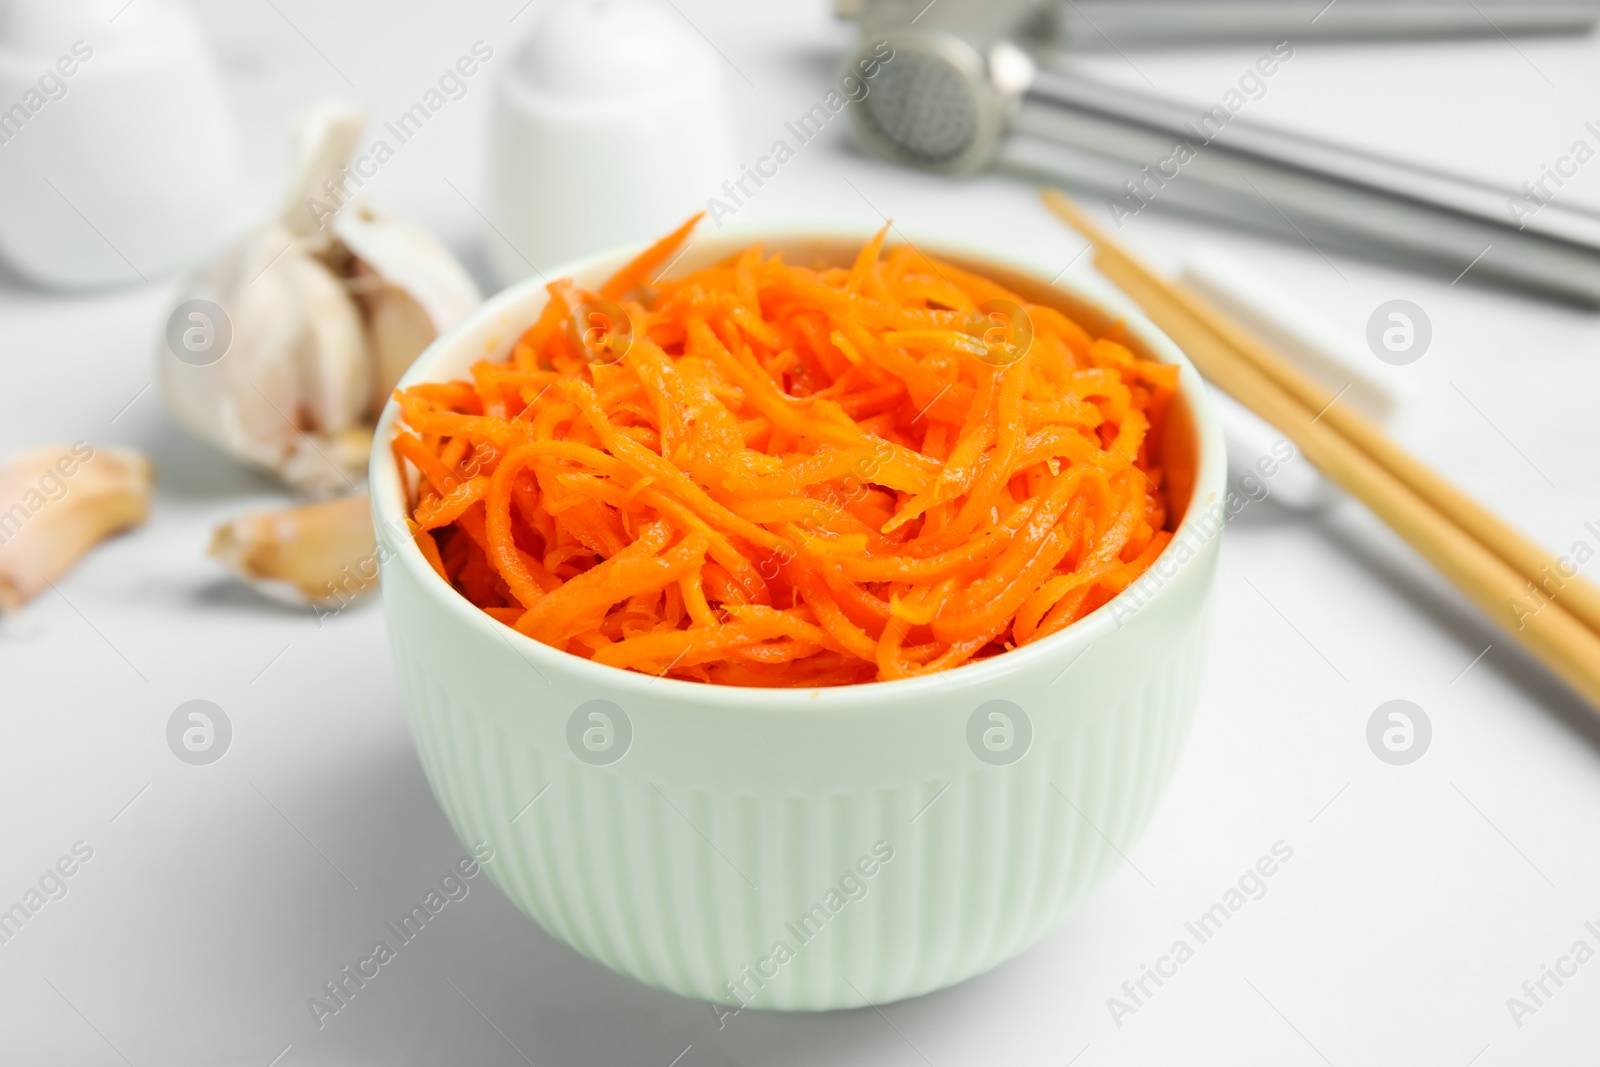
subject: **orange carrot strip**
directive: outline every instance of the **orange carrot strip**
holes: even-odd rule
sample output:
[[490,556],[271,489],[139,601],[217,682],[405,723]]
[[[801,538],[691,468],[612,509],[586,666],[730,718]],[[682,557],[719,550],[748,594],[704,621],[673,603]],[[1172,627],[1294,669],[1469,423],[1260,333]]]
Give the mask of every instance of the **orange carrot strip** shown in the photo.
[[486,512],[486,533],[489,540],[492,559],[514,596],[526,607],[531,607],[546,594],[534,578],[526,556],[516,545],[512,533],[512,489],[516,478],[533,458],[539,443],[531,443],[512,450],[498,465],[490,481]]
[[[469,381],[421,384],[396,393],[400,420],[391,450],[421,475],[408,501],[413,535],[430,566],[488,615],[558,649],[618,667],[710,684],[783,687],[851,684],[938,672],[1044,639],[1106,603],[1146,571],[1172,541],[1163,440],[1180,372],[1129,347],[1119,326],[1097,337],[1056,307],[1026,304],[1000,284],[875,234],[846,265],[815,269],[748,247],[723,262],[667,280],[653,279],[686,242],[694,218],[589,292],[562,278],[548,285],[549,300],[503,360],[474,364]],[[1003,298],[1024,307],[1034,338],[1021,358],[997,368],[969,324],[978,305]],[[574,347],[576,307],[595,298],[623,302],[635,337],[609,364]]]
[[449,580],[437,543],[430,531],[417,528],[413,520],[413,537],[428,563],[441,578]]
[[632,543],[615,556],[578,575],[536,602],[517,623],[517,630],[561,649],[574,634],[596,625],[610,607],[639,590],[662,588],[702,561],[708,542],[703,535],[690,534],[666,554],[656,555],[671,530],[663,524],[652,524]]
[[618,300],[636,286],[647,281],[652,271],[665,262],[684,240],[704,215],[703,211],[693,216],[676,230],[656,242],[621,269],[602,285],[600,295],[609,300]]

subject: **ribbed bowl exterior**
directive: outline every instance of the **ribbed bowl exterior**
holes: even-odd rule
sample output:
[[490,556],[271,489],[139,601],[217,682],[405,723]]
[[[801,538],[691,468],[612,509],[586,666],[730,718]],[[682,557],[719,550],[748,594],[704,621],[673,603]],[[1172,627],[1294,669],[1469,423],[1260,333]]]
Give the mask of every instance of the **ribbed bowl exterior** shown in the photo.
[[[422,591],[402,573],[384,575],[394,649],[415,741],[433,790],[463,842],[489,841],[496,855],[484,868],[509,899],[554,936],[616,971],[685,996],[765,1009],[818,1010],[888,1002],[954,984],[1017,954],[1045,934],[1133,848],[1167,784],[1189,729],[1206,639],[1209,604],[1165,612],[1160,601],[1050,671],[1067,674],[1008,686],[952,687],[908,709],[871,710],[859,724],[825,713],[810,724],[754,709],[718,725],[718,711],[618,696],[635,729],[630,752],[611,766],[591,766],[575,757],[566,738],[567,717],[599,691],[552,677],[547,685],[510,646],[481,645],[478,664],[438,632]],[[966,744],[967,719],[984,700],[1011,693],[1036,733],[1024,757],[1006,767],[985,765]],[[1209,599],[1210,564],[1182,576]],[[854,748],[849,771],[827,755],[828,747]],[[819,902],[827,917],[797,921]]]
[[[1115,293],[1089,282],[1056,283],[1064,306],[1107,329],[1120,321],[1131,344],[1181,367],[1179,393],[1196,449],[1186,514],[1171,545],[1139,581],[1089,618],[1029,646],[930,677],[812,691],[776,691],[700,685],[609,668],[532,642],[475,609],[432,572],[406,530],[404,489],[389,448],[374,448],[371,479],[385,612],[414,739],[432,789],[462,842],[494,848],[484,868],[509,899],[554,936],[619,973],[692,998],[761,1009],[818,1010],[884,1003],[945,987],[988,969],[1033,944],[1126,858],[1167,785],[1189,729],[1209,627],[1225,483],[1221,436],[1197,374],[1176,348]],[[545,303],[541,285],[527,282],[504,292],[421,356],[402,384],[460,378],[475,359],[502,355]],[[695,239],[684,270],[730,254],[751,240],[845,261],[869,234],[735,233]],[[1021,278],[1051,275],[921,240],[925,250]],[[627,258],[616,252],[559,271],[592,286]],[[598,706],[612,732],[600,757],[581,740]],[[376,431],[387,442],[397,413],[391,402]]]

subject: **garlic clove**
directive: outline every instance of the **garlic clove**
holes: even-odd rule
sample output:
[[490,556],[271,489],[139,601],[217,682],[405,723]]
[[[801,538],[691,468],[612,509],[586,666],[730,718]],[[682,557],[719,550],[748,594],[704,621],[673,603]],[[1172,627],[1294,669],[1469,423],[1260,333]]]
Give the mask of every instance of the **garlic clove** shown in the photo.
[[311,499],[323,499],[353,490],[364,480],[372,443],[371,427],[349,427],[334,435],[301,436],[284,456],[275,471],[287,483]]
[[439,334],[426,310],[405,290],[387,284],[363,262],[358,277],[372,279],[376,283],[355,296],[363,309],[367,330],[367,341],[372,360],[372,385],[369,398],[368,417],[375,421],[406,370]]
[[345,179],[348,166],[356,156],[368,117],[366,109],[357,104],[340,101],[322,101],[312,106],[300,119],[293,137],[292,158],[279,215],[280,222],[289,232],[319,248],[330,244],[334,236],[327,227],[325,210],[317,205],[328,203],[331,188],[337,190]]
[[286,229],[270,224],[235,246],[190,280],[184,299],[207,299],[222,307],[232,323],[232,345],[217,362],[195,366],[164,352],[159,362],[159,383],[168,412],[188,431],[249,464],[275,474],[303,493],[321,496],[346,491],[363,476],[367,449],[351,450],[343,438],[363,421],[370,391],[370,361],[362,319],[337,276],[318,258],[308,254]]
[[386,217],[365,203],[354,203],[333,218],[333,229],[356,259],[352,290],[366,318],[373,373],[369,416],[374,422],[403,374],[430,343],[476,308],[484,299],[475,282],[442,244],[424,230]]
[[313,497],[345,493],[363,478],[374,422],[401,375],[427,345],[481,303],[481,292],[448,250],[423,230],[387,218],[365,203],[349,200],[349,169],[367,116],[360,107],[327,102],[308,111],[296,133],[292,165],[279,215],[187,279],[179,294],[180,310],[191,301],[209,301],[231,325],[232,345],[207,364],[174,350],[160,353],[158,373],[164,400],[177,421],[197,436]]
[[377,551],[367,493],[360,493],[320,503],[243,516],[216,528],[209,552],[237,576],[268,599],[300,607],[343,606],[373,590],[377,584]]
[[67,572],[96,544],[113,534],[146,521],[154,470],[147,458],[131,450],[78,444],[39,447],[12,456],[0,469],[0,611],[15,611]]
[[475,282],[445,246],[424,229],[387,217],[366,203],[353,203],[333,218],[333,230],[351,252],[391,285],[409,293],[425,309],[437,332],[444,332],[480,305],[484,297]]
[[357,305],[350,299],[343,282],[321,260],[308,256],[293,256],[283,266],[287,281],[306,324],[295,353],[302,391],[300,409],[289,413],[302,430],[324,435],[334,434],[360,422],[367,410],[371,373],[365,328]]

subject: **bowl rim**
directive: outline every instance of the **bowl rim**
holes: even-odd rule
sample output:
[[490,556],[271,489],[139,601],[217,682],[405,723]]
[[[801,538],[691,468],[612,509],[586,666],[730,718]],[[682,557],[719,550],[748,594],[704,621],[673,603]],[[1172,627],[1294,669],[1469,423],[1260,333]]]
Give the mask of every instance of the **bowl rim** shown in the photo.
[[[385,567],[401,567],[450,622],[484,638],[502,641],[541,674],[548,669],[621,696],[648,702],[674,701],[751,712],[852,710],[863,701],[907,702],[932,693],[986,686],[1041,659],[1062,661],[1075,652],[1079,656],[1116,626],[1110,601],[1083,619],[1039,641],[951,669],[910,678],[805,688],[718,685],[647,674],[600,663],[548,646],[492,619],[439,577],[410,536],[394,536],[389,554],[378,553]],[[1023,254],[996,251],[956,238],[920,230],[904,237],[896,227],[894,243],[910,243],[936,257],[975,261],[1010,270],[1102,311],[1140,341],[1156,359],[1180,366],[1179,394],[1185,399],[1193,426],[1195,470],[1189,504],[1170,544],[1150,565],[1172,558],[1177,566],[1138,608],[1142,613],[1178,586],[1181,574],[1203,563],[1206,552],[1170,557],[1171,547],[1192,534],[1208,501],[1222,501],[1226,483],[1224,446],[1219,420],[1203,380],[1186,355],[1123,294],[1097,275],[1071,276],[1070,266],[1051,277],[1047,268]],[[493,333],[501,317],[511,322],[481,358],[502,358],[538,313],[539,305],[521,317],[512,310],[543,293],[548,279],[580,276],[623,263],[649,245],[642,242],[585,256],[507,286],[430,344],[400,379],[397,390],[422,382],[450,380],[434,370],[480,333]],[[877,231],[868,225],[736,224],[696,236],[693,245],[726,255],[757,241],[766,244],[865,243]],[[399,408],[391,394],[377,422],[368,472],[372,509],[380,549],[387,531],[406,530],[399,466],[390,447]],[[1221,526],[1199,542],[1220,538]]]

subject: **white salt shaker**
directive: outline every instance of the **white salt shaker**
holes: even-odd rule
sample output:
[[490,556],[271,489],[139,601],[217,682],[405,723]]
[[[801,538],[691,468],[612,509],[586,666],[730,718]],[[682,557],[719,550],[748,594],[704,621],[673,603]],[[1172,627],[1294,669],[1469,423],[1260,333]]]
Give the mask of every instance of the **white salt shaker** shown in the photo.
[[670,8],[643,0],[556,0],[497,81],[489,133],[487,214],[497,234],[488,235],[495,269],[504,284],[583,255],[660,236],[688,218],[734,171],[730,126],[718,54]]
[[226,219],[234,186],[233,146],[217,75],[193,15],[174,0],[0,0],[0,254],[16,272],[45,287],[83,289],[148,281],[190,263],[215,242]]

